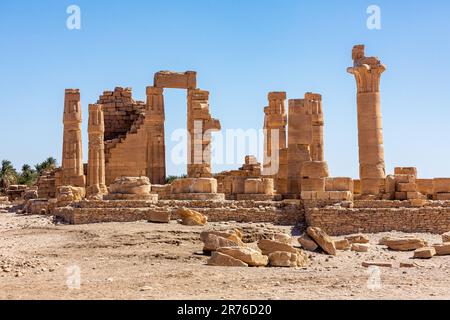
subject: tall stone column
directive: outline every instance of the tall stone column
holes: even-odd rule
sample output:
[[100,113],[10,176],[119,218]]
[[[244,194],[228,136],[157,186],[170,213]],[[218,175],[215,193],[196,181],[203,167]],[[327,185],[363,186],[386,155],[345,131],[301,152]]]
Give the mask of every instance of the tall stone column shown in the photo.
[[[283,173],[288,169],[282,166],[287,166],[287,159],[281,159],[280,156],[282,150],[286,149],[286,135],[287,117],[285,104],[286,98],[286,92],[271,92],[268,94],[269,106],[264,109],[265,114],[264,125],[265,136],[264,147],[264,154],[263,175],[273,177],[275,182],[275,187],[279,193],[287,190],[287,181],[285,178]],[[280,170],[282,174],[279,176]]]
[[88,196],[94,196],[107,194],[107,190],[105,182],[105,157],[104,134],[105,130],[104,121],[104,115],[102,105],[98,104],[91,104],[89,107],[89,121],[88,125],[89,143],[89,153],[87,183],[88,188],[86,192]]
[[82,120],[82,113],[81,108],[80,93],[79,89],[65,89],[65,96],[64,113],[63,122],[64,126],[63,143],[62,166],[62,172],[61,181],[62,185],[70,185],[76,187],[85,187],[85,179],[83,166],[82,147],[82,134],[81,130]]
[[219,131],[221,128],[220,121],[211,117],[209,106],[209,92],[207,91],[196,89],[188,89],[188,111],[187,118],[188,140],[187,152],[188,154],[188,161],[187,170],[189,178],[212,178],[211,167],[211,143],[212,137],[211,135],[213,131]]
[[324,119],[322,107],[322,96],[319,94],[310,93],[306,93],[304,101],[305,101],[305,106],[308,115],[311,115],[310,122],[311,120],[311,136],[310,149],[312,161],[324,161]]
[[149,177],[152,184],[166,184],[165,144],[165,132],[164,125],[165,121],[164,100],[163,95],[164,89],[155,87],[147,87],[146,94],[147,92],[147,114],[145,124],[147,127],[147,147],[148,161],[147,176]]
[[359,145],[359,152],[361,191],[362,195],[376,195],[380,193],[380,180],[386,178],[384,155],[381,108],[380,97],[380,83],[381,75],[387,68],[375,57],[365,57],[365,47],[362,45],[358,45],[353,48],[352,56],[354,63],[354,67],[348,68],[348,72],[354,75],[357,83],[358,131]]

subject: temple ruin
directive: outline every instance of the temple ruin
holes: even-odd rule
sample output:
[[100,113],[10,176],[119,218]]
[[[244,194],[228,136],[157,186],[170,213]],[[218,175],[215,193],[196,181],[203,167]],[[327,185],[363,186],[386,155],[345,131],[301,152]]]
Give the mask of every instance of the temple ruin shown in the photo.
[[[386,172],[383,142],[380,81],[386,67],[376,57],[366,57],[364,45],[356,45],[352,52],[353,66],[346,70],[355,77],[360,175],[358,179],[332,176],[324,155],[326,144],[324,133],[326,107],[322,103],[322,94],[309,92],[293,98],[288,98],[288,93],[276,91],[268,93],[268,104],[264,109],[264,160],[248,155],[241,168],[214,174],[211,167],[211,133],[221,130],[220,121],[212,117],[209,102],[209,92],[197,88],[197,74],[192,71],[181,73],[162,71],[155,74],[153,85],[146,88],[146,101],[134,101],[131,88],[119,88],[103,92],[96,103],[89,105],[88,134],[88,163],[83,165],[81,129],[82,124],[80,90],[68,88],[65,93],[62,167],[40,176],[37,192],[41,200],[37,201],[35,207],[42,211],[42,198],[47,199],[45,210],[70,223],[83,223],[145,220],[163,222],[177,217],[178,208],[190,208],[202,212],[212,221],[269,222],[284,224],[299,224],[318,227],[333,235],[360,232],[377,232],[393,230],[412,232],[447,232],[450,228],[450,178],[421,179],[415,167],[397,167],[392,175]],[[186,89],[188,146],[187,177],[170,182],[166,181],[166,163],[164,89]],[[26,191],[16,186],[9,194],[16,196]],[[33,199],[29,207],[33,211]]]

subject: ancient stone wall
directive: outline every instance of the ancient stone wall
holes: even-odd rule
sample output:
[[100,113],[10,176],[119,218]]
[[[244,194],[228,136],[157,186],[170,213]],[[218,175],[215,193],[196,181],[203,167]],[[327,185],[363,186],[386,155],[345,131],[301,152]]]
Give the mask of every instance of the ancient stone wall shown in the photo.
[[313,207],[307,208],[305,212],[306,222],[309,226],[319,227],[329,234],[337,236],[339,235],[359,233],[374,233],[394,231],[400,231],[410,233],[422,232],[427,233],[441,234],[450,231],[450,208],[448,204],[423,207],[419,208],[412,207],[408,202],[402,202],[368,201],[358,205],[354,208],[330,207],[321,208]]

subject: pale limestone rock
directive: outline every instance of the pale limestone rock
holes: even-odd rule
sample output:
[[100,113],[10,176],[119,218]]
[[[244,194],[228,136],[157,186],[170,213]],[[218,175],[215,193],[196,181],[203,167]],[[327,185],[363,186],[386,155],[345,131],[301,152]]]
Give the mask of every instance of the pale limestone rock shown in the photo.
[[349,242],[353,244],[354,243],[360,243],[362,244],[369,243],[369,238],[366,236],[362,234],[355,234],[357,235],[353,235],[345,237]]
[[81,201],[85,196],[85,188],[80,187],[66,186],[62,186],[58,188],[58,195],[57,197],[58,203],[63,203],[77,201]]
[[203,251],[206,253],[216,251],[220,248],[225,247],[238,247],[242,246],[242,244],[232,240],[228,238],[226,238],[212,234],[209,234],[204,241],[204,246]]
[[151,214],[148,220],[148,222],[157,223],[169,223],[171,219],[171,213],[167,211],[151,211]]
[[303,253],[299,251],[297,253],[280,251],[276,251],[269,255],[269,262],[270,266],[275,267],[302,267],[306,266],[307,262],[307,256]]
[[273,236],[273,240],[278,242],[288,244],[290,245],[292,242],[292,237],[290,235],[286,234],[274,234]]
[[242,261],[246,263],[250,266],[267,266],[268,262],[268,257],[263,255],[259,252],[253,249],[245,247],[246,248],[234,247],[229,248],[225,247],[226,248],[218,248],[218,252],[228,255],[234,258]]
[[345,250],[343,251],[349,250],[351,249],[351,245],[349,241],[350,240],[344,239],[340,239],[342,240],[336,240],[334,241],[336,249],[339,250]]
[[435,248],[431,247],[424,247],[422,248],[416,249],[414,252],[414,258],[417,259],[430,259],[437,254]]
[[332,255],[336,255],[336,249],[334,243],[334,241],[323,231],[319,228],[309,227],[307,230],[308,235],[328,254]]
[[207,262],[208,265],[213,266],[237,267],[248,267],[248,264],[231,256],[216,251],[212,253],[211,257]]
[[353,243],[351,247],[351,250],[357,252],[368,252],[370,248],[370,245],[368,244],[357,243]]
[[411,238],[385,238],[380,241],[380,244],[386,245],[389,249],[396,251],[412,251],[421,248],[426,247],[427,245],[426,241],[422,239],[410,237]]
[[181,208],[176,211],[176,214],[181,218],[183,226],[184,225],[191,226],[205,226],[207,223],[207,217],[196,211],[189,209],[185,208]]
[[298,241],[305,250],[313,252],[317,250],[318,246],[319,247],[315,241],[310,238],[307,234],[303,234],[298,240]]
[[288,252],[295,253],[298,251],[294,247],[288,244],[283,243],[266,239],[263,239],[258,242],[258,246],[261,250],[263,254],[264,255],[268,255],[271,253],[280,251],[284,252]]

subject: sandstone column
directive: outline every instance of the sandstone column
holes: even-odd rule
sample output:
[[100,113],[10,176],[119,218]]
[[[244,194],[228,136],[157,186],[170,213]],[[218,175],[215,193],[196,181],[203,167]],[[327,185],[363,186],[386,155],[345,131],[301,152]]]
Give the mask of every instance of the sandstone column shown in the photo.
[[382,126],[381,106],[380,99],[380,83],[381,75],[386,68],[377,57],[365,57],[365,47],[362,45],[358,45],[353,48],[352,56],[354,61],[354,67],[348,68],[348,72],[354,75],[357,83],[358,132],[359,144],[360,177],[361,181],[361,193],[368,195],[376,195],[380,193],[380,180],[386,178],[385,168]]
[[62,185],[69,185],[77,187],[85,187],[85,179],[83,166],[82,147],[82,131],[81,133],[82,115],[80,97],[80,93],[79,89],[66,89],[65,94],[64,115],[63,120],[64,128],[63,143],[62,166],[62,172],[61,181]]
[[87,195],[90,196],[103,195],[107,193],[107,189],[105,183],[105,157],[104,134],[105,130],[104,121],[104,115],[102,105],[98,104],[91,104],[89,107],[89,121],[88,125],[89,143],[89,150],[88,173],[87,177],[88,183]]
[[[286,92],[271,92],[268,94],[269,106],[264,109],[265,114],[264,125],[265,136],[264,147],[264,155],[263,174],[266,176],[273,177],[275,182],[275,187],[279,193],[287,191],[287,182],[286,178],[287,174],[287,150],[283,154],[283,159],[280,158],[281,151],[286,149],[286,133],[287,117],[285,105],[286,96]],[[283,162],[283,167],[281,166],[281,162]]]
[[165,118],[163,88],[151,87],[147,87],[146,94],[147,92],[147,114],[145,122],[147,127],[147,138],[148,144],[147,148],[148,158],[147,164],[148,162],[147,174],[152,184],[166,184],[165,149],[165,133],[164,126]]
[[188,89],[188,107],[187,118],[188,140],[187,152],[188,154],[188,161],[187,170],[189,178],[212,178],[211,167],[211,135],[213,131],[217,131],[221,129],[220,121],[212,118],[209,109],[209,92],[197,89]]

